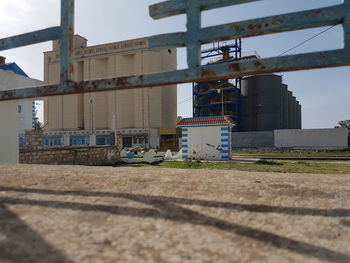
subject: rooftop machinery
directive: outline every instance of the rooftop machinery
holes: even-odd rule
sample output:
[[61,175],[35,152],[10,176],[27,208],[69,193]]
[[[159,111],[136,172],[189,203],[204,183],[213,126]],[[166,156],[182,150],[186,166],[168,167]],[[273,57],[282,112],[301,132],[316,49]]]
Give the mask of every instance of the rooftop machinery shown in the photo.
[[[218,116],[229,116],[239,125],[239,118],[241,78],[237,78],[230,80],[228,79],[204,82],[193,83],[193,117]],[[213,44],[213,47],[202,51],[202,62],[207,63],[206,67],[222,63],[253,59],[257,59],[257,55],[251,55],[242,57],[241,39],[236,39],[233,44],[227,45]],[[210,58],[215,58],[214,61],[207,60]]]

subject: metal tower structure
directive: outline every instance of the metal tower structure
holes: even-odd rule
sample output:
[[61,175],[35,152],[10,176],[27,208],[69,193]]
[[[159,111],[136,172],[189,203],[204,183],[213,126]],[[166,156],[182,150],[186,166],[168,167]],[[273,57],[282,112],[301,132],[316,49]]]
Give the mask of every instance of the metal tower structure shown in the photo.
[[[241,78],[236,78],[234,79],[227,79],[193,83],[193,117],[218,116],[229,116],[239,124],[239,109]],[[242,59],[242,44],[241,39],[236,39],[233,44],[227,45],[220,45],[220,43],[214,44],[212,48],[206,49],[201,52],[202,56],[201,57],[203,61],[209,58],[216,58],[216,60],[207,63],[206,67],[210,67],[213,65],[230,62],[237,61]]]

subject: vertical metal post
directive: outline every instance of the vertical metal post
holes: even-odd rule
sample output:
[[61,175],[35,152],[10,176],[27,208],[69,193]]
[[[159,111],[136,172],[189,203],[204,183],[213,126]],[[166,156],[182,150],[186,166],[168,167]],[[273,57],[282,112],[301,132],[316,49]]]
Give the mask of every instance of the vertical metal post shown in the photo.
[[[344,37],[344,49],[347,50],[349,57],[350,55],[350,20],[350,14],[347,14],[343,23]],[[350,0],[344,0],[344,4],[346,9],[350,8]]]
[[60,62],[61,66],[60,83],[61,86],[64,86],[71,81],[73,81],[74,67],[74,4],[75,0],[61,0],[61,29],[60,52]]
[[187,48],[187,58],[188,66],[190,70],[190,74],[196,75],[199,71],[199,67],[201,66],[201,44],[199,41],[199,35],[201,28],[201,13],[199,1],[187,1],[187,10],[186,15],[187,13],[187,32],[186,36]]

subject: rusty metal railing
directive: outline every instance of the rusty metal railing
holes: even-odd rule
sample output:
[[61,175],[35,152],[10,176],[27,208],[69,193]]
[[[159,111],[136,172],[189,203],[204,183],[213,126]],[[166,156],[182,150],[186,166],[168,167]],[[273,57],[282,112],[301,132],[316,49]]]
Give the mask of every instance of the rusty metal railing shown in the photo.
[[[64,92],[66,85],[72,82],[74,69],[74,47],[73,43],[74,39],[74,0],[61,0],[61,26],[58,26],[45,29],[24,34],[2,39],[0,39],[0,51],[48,41],[53,40],[60,40],[60,67],[61,71],[60,78],[60,85],[55,88]],[[9,92],[3,91],[0,94],[0,100],[10,96]],[[27,93],[28,97],[38,97],[30,93],[34,88],[26,90],[28,91],[23,90],[24,93]],[[22,97],[25,98],[24,94],[22,92]],[[14,94],[14,99],[17,97]]]
[[[0,92],[0,101],[5,100],[42,97],[57,95],[137,88],[183,83],[242,77],[248,75],[299,70],[316,68],[333,67],[350,65],[350,0],[346,0],[341,4],[328,7],[268,17],[203,28],[201,26],[201,12],[205,10],[257,1],[260,0],[171,0],[150,6],[150,15],[155,19],[182,14],[187,14],[187,32],[166,34],[150,37],[149,42],[149,48],[187,47],[187,55],[188,69],[143,75],[122,77],[88,81],[72,82],[74,59],[73,54],[74,18],[74,0],[61,0],[61,26],[34,32],[0,40],[0,51],[21,46],[57,39],[61,39],[61,76],[59,84]],[[201,66],[200,53],[202,44],[218,41],[291,31],[319,27],[329,25],[342,25],[344,32],[344,45],[343,49],[261,59],[250,61],[242,61],[205,66]]]

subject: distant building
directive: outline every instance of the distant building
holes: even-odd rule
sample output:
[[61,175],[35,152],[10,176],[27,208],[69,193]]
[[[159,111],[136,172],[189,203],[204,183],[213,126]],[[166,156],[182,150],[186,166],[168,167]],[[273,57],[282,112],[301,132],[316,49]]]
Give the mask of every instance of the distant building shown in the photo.
[[[45,99],[44,108],[44,116],[46,140],[46,145],[58,144],[73,145],[104,145],[114,143],[109,138],[108,134],[115,133],[122,136],[123,146],[127,148],[138,146],[157,148],[160,144],[161,129],[172,130],[174,135],[176,134],[177,100],[176,84],[171,86],[79,94],[49,97]],[[153,51],[148,50],[148,38],[143,38],[88,47],[86,39],[76,34],[75,39],[75,51],[76,61],[74,69],[74,81],[82,81],[105,78],[147,74],[157,72],[175,70],[177,66],[176,49],[165,49]],[[59,82],[60,71],[59,54],[59,41],[53,41],[53,50],[44,53],[44,82],[50,84],[55,84]]]
[[239,131],[270,131],[278,129],[301,129],[302,123],[301,110],[301,106],[292,92],[288,90],[288,85],[282,83],[282,76],[271,74],[265,75],[257,75],[243,78],[241,84],[240,116]]
[[[20,88],[26,85],[26,87],[30,87],[32,85],[42,85],[42,81],[30,79],[26,73],[14,62],[10,63],[6,63],[6,58],[0,56],[0,70],[1,70],[7,73],[2,74],[0,82],[0,90],[4,90],[17,87]],[[31,100],[18,100],[17,110],[19,117],[19,131],[20,145],[24,143],[24,134],[25,130],[30,130],[34,128],[34,124],[36,117],[36,106],[35,101]],[[29,81],[24,81],[27,79]]]
[[194,117],[221,116],[227,116],[233,119],[237,124],[235,131],[269,131],[277,129],[301,129],[302,124],[301,113],[301,106],[292,92],[288,90],[288,85],[282,83],[282,77],[274,74],[266,74],[246,77],[236,81],[236,85],[228,80],[211,81],[198,83],[194,85],[193,90],[194,98],[193,107]]
[[6,59],[7,58],[0,56],[0,69],[6,71],[10,71],[16,74],[21,76],[29,78],[28,77],[28,75],[14,62],[6,63]]
[[[1,101],[0,104],[0,162],[18,163],[19,159],[19,138],[24,130],[32,128],[31,123],[33,102],[23,100],[19,101],[13,100],[15,101]],[[20,75],[8,70],[0,70],[0,90],[7,90],[37,86],[42,84],[41,81],[33,79]]]

